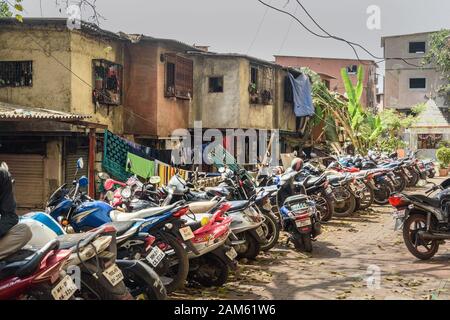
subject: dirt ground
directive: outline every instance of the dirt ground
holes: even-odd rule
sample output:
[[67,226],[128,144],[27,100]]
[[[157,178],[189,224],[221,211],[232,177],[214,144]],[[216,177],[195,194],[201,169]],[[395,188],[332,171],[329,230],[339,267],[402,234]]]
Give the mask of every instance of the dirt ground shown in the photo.
[[[374,206],[367,211],[355,213],[351,218],[335,218],[324,226],[324,232],[314,244],[314,251],[310,256],[296,252],[291,244],[286,247],[285,235],[280,236],[280,243],[272,250],[259,256],[256,261],[240,261],[238,271],[230,276],[228,283],[224,287],[207,289],[203,288],[187,288],[171,296],[172,299],[234,299],[238,300],[251,299],[279,299],[283,300],[296,299],[450,299],[450,252],[447,244],[441,246],[437,255],[431,261],[421,261],[412,256],[405,247],[400,231],[394,232],[394,223],[391,215],[393,208],[388,206]],[[423,192],[424,188],[415,188],[407,192]]]

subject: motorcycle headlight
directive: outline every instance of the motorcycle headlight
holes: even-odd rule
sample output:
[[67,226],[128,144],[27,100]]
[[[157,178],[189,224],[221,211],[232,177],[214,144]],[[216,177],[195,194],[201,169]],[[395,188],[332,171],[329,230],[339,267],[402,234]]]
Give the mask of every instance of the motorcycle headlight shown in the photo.
[[125,199],[127,199],[131,198],[131,188],[127,187],[125,187],[121,192],[121,196]]

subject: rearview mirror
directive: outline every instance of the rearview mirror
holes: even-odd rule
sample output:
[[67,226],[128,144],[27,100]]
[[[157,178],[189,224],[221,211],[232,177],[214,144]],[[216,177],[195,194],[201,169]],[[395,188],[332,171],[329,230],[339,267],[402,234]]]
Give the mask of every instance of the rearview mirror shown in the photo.
[[161,182],[161,178],[158,176],[152,176],[149,181],[151,185],[152,184],[155,185],[160,183]]
[[83,158],[79,158],[77,161],[77,169],[83,169],[84,167],[84,165]]

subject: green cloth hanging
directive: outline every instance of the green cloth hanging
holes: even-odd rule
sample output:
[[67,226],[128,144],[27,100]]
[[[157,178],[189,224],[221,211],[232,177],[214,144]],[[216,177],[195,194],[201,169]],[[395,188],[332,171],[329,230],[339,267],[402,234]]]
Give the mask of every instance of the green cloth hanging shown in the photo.
[[[126,170],[136,175],[145,179],[147,179],[153,176],[154,174],[154,169],[155,165],[154,161],[149,160],[133,154],[129,152],[127,154],[127,161]],[[129,170],[128,166],[128,163],[131,163],[131,167]]]

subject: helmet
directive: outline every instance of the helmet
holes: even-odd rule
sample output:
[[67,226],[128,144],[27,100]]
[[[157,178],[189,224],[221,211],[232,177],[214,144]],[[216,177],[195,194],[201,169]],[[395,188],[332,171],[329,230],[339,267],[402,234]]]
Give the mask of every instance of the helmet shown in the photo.
[[295,171],[300,171],[302,169],[303,165],[303,160],[300,158],[294,158],[291,163],[291,164],[290,168]]

